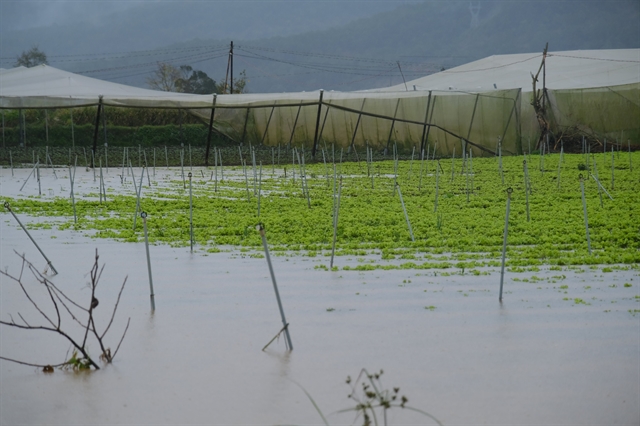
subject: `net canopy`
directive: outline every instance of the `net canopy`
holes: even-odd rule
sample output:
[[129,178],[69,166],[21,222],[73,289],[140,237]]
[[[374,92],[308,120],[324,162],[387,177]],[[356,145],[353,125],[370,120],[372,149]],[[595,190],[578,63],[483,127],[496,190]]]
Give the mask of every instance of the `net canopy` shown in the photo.
[[503,153],[521,153],[548,132],[557,141],[565,135],[577,134],[614,139],[623,136],[638,145],[640,137],[640,49],[553,52],[532,54],[497,55],[391,87],[355,92],[314,91],[310,92],[221,95],[200,95],[155,91],[108,82],[68,72],[44,65],[0,71],[0,109],[67,108],[101,105],[117,107],[186,109],[208,120],[214,108],[214,127],[236,141],[267,145],[290,144],[314,148],[327,144],[384,149],[395,143],[401,147],[434,148],[441,154],[471,147],[479,154],[493,154],[500,140]]

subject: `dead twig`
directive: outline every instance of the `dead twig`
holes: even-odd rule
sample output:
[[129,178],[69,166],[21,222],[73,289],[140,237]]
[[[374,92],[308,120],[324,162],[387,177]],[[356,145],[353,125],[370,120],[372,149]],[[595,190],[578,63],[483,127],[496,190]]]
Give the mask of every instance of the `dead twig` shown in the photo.
[[[99,365],[89,354],[87,348],[90,336],[94,337],[101,350],[99,358],[106,363],[111,363],[115,357],[129,328],[130,317],[113,355],[110,348],[106,347],[104,339],[113,323],[127,279],[125,277],[119,292],[108,324],[102,332],[98,331],[93,313],[99,303],[95,294],[105,265],[100,268],[98,263],[99,257],[96,249],[95,260],[90,275],[91,296],[86,307],[70,298],[27,260],[24,255],[17,254],[22,260],[19,276],[14,276],[6,271],[0,271],[4,275],[18,284],[28,301],[44,320],[44,324],[37,325],[28,322],[19,311],[18,315],[22,322],[18,324],[10,314],[10,321],[0,320],[0,324],[26,330],[42,330],[57,333],[67,340],[74,349],[70,359],[64,363],[53,365],[36,364],[0,356],[1,359],[32,366],[41,367],[47,372],[54,367],[70,367],[76,369],[100,369]],[[52,306],[55,311],[55,318],[48,314],[34,299],[25,285],[23,276],[25,269],[29,270],[38,283],[44,286]],[[70,333],[63,329],[63,312],[67,313],[71,319],[84,329],[81,340],[73,337]],[[87,317],[85,321],[80,319],[85,313]],[[80,315],[73,310],[80,310]]]

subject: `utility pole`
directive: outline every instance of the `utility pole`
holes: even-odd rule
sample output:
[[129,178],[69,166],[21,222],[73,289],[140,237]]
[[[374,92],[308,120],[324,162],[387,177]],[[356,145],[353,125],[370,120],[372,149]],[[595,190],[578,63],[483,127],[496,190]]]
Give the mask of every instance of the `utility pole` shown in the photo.
[[233,41],[231,41],[230,46],[230,51],[229,55],[230,61],[230,94],[233,94]]

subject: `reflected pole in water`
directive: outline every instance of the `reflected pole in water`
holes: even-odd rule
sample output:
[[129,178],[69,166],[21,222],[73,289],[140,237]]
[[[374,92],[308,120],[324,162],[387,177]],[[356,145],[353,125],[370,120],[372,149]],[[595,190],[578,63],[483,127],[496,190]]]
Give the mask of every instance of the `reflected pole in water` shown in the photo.
[[510,202],[511,198],[512,188],[507,188],[507,199],[505,220],[505,224],[503,238],[503,243],[502,256],[501,269],[500,288],[499,297],[499,301],[502,302],[503,287],[505,266],[506,254],[508,231],[509,215],[510,211]]
[[147,219],[147,213],[143,211],[140,215],[143,221],[144,234],[145,240],[146,255],[147,261],[148,271],[150,290],[150,298],[151,310],[155,312],[155,301],[154,296],[155,298],[153,286],[151,265],[150,258],[148,237],[147,224],[146,217]]
[[12,215],[27,235],[34,244],[39,251],[47,262],[47,264],[56,275],[58,274],[57,270],[54,267],[51,262],[47,257],[27,230],[12,210],[9,203],[5,201],[4,206]]
[[[261,237],[271,277],[275,293],[281,316],[283,327],[281,331],[284,331],[286,339],[286,343],[288,347],[288,350],[292,350],[293,348],[288,328],[288,324],[286,320],[280,297],[274,272],[269,253],[268,246],[266,238],[264,226],[262,224],[258,224],[256,228],[259,232]],[[263,350],[269,345],[268,343]]]

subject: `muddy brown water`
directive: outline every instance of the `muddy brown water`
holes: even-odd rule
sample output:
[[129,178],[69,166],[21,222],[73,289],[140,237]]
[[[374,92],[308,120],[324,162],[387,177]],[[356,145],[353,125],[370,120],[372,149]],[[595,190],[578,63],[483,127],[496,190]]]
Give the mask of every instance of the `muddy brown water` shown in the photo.
[[[457,270],[325,271],[314,266],[330,263],[328,257],[271,256],[295,350],[287,353],[282,337],[262,353],[261,348],[282,328],[266,260],[234,249],[217,253],[162,246],[150,246],[157,311],[150,311],[148,278],[144,244],[94,240],[76,232],[51,230],[30,231],[59,272],[51,281],[80,300],[90,294],[86,285],[96,249],[106,265],[98,291],[98,323],[104,325],[123,279],[128,278],[116,320],[106,341],[114,349],[128,317],[132,323],[114,363],[90,374],[60,371],[48,375],[34,368],[0,360],[0,425],[63,424],[67,425],[198,424],[322,424],[322,420],[300,386],[312,396],[331,424],[353,424],[355,413],[334,413],[354,406],[345,377],[355,378],[363,367],[372,372],[383,369],[382,384],[387,388],[399,387],[411,406],[428,412],[447,425],[474,424],[525,424],[636,425],[640,423],[640,315],[632,313],[639,308],[640,276],[638,269],[603,271],[601,267],[515,273],[507,271],[503,304],[498,303],[499,268],[487,268],[478,276]],[[54,334],[0,327],[0,355],[42,364],[63,362],[70,346]],[[21,265],[13,250],[24,253],[41,271],[47,264],[9,213],[0,215],[0,268],[15,274]],[[19,312],[35,323],[40,321],[15,283],[0,275],[0,317],[5,321]],[[389,424],[435,424],[421,414],[397,408],[389,411]],[[336,263],[339,267],[377,258],[338,257]],[[12,186],[6,168],[3,172],[3,196]],[[19,214],[24,223],[36,220]]]

